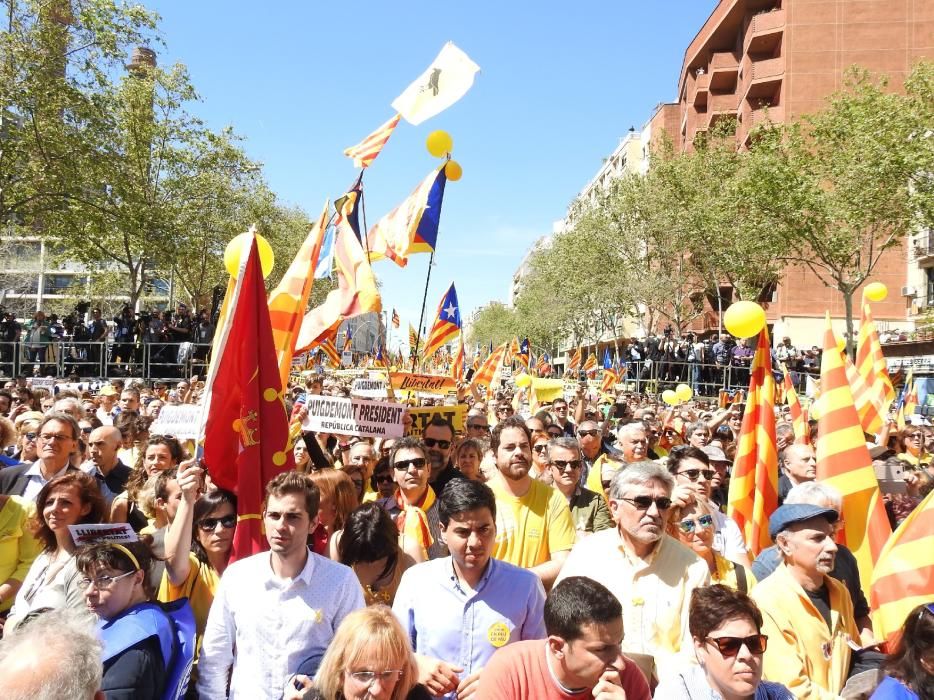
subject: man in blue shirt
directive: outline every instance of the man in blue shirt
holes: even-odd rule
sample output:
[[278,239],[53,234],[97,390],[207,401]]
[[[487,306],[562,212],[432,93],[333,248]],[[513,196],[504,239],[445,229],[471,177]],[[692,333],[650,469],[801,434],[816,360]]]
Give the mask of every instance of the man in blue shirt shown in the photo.
[[491,557],[496,534],[494,493],[484,483],[456,478],[438,496],[438,511],[442,538],[450,550],[450,556],[428,561],[408,569],[403,576],[393,603],[393,611],[410,637],[419,665],[419,680],[433,695],[466,700],[476,693],[481,669],[497,649],[510,643],[530,639],[544,639],[546,635],[543,616],[545,593],[539,578],[531,572]]

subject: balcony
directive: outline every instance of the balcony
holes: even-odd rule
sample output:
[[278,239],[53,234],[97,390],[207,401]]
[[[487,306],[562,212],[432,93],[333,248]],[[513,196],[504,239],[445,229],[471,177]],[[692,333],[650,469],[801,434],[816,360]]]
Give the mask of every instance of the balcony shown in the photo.
[[735,52],[717,52],[712,54],[710,62],[709,73],[709,87],[713,90],[731,90],[735,88],[739,67],[740,58]]
[[913,246],[916,258],[919,263],[925,263],[934,260],[934,231],[927,230],[914,237],[913,242]]
[[785,62],[784,57],[778,57],[760,60],[752,59],[749,65],[749,79],[745,94],[746,99],[773,97],[779,88],[785,73]]
[[784,9],[778,9],[754,15],[751,20],[744,39],[744,53],[761,54],[765,53],[772,54],[781,42],[786,22],[786,14]]
[[710,75],[706,73],[699,73],[694,80],[694,90],[692,98],[692,104],[696,107],[701,107],[707,104],[709,92]]
[[723,115],[727,114],[736,115],[739,107],[739,95],[731,92],[726,94],[712,94],[708,101],[708,107],[707,111],[709,115]]

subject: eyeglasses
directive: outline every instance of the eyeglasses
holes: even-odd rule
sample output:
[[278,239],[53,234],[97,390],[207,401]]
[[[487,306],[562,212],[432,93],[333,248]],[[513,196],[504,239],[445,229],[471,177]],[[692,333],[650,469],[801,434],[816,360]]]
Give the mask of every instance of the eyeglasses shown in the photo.
[[706,529],[712,527],[713,523],[713,519],[711,515],[707,514],[701,516],[695,520],[691,519],[687,519],[680,521],[678,525],[681,531],[686,534],[691,534],[696,528]]
[[591,437],[599,435],[600,430],[579,430],[578,433],[579,437],[583,438],[586,437]]
[[417,470],[421,470],[425,468],[427,461],[425,458],[412,458],[414,459],[400,460],[394,463],[393,468],[400,471],[407,471],[410,467],[414,467]]
[[735,657],[744,645],[748,648],[749,652],[756,655],[763,654],[767,647],[767,635],[758,634],[745,637],[734,637],[730,636],[716,637],[707,637],[705,641],[713,643],[724,658],[730,658]]
[[198,522],[198,528],[205,532],[213,532],[218,524],[221,524],[224,529],[231,529],[236,525],[237,519],[237,515],[228,515],[220,518],[205,518]]
[[39,440],[44,442],[59,441],[63,441],[74,440],[75,438],[69,435],[59,434],[39,434]]
[[423,438],[423,442],[427,447],[432,448],[436,446],[443,450],[450,448],[451,444],[451,440],[439,440],[431,438]]
[[671,499],[667,497],[663,497],[653,498],[649,496],[638,496],[633,498],[621,498],[620,500],[628,502],[639,510],[648,510],[651,506],[653,502],[659,511],[667,510],[671,507],[672,503]]
[[559,460],[555,459],[557,460],[552,460],[551,464],[556,467],[561,471],[563,471],[569,468],[573,471],[577,470],[581,468],[582,464],[581,460]]
[[923,437],[923,433],[912,433],[914,434],[907,435],[906,438],[909,439],[915,440],[916,439],[922,439]]
[[77,583],[79,588],[83,590],[87,589],[93,584],[97,590],[109,590],[115,582],[119,580],[135,574],[137,570],[114,576],[103,575],[92,579],[85,577],[78,579]]
[[468,429],[472,430],[489,431],[489,424],[468,424],[467,427]]
[[713,479],[716,471],[708,469],[688,469],[677,473],[678,475],[682,475],[692,482],[697,482],[702,474],[706,480],[709,481]]
[[544,453],[547,449],[547,444],[542,443],[537,445],[533,446],[533,450],[537,453],[540,454]]
[[382,672],[366,671],[347,671],[347,674],[355,681],[366,686],[372,685],[378,678],[381,683],[388,683],[395,680],[397,681],[402,676],[403,670],[387,670]]
[[84,434],[90,434],[93,430],[93,428],[89,426],[83,426],[85,427],[81,427],[81,432]]

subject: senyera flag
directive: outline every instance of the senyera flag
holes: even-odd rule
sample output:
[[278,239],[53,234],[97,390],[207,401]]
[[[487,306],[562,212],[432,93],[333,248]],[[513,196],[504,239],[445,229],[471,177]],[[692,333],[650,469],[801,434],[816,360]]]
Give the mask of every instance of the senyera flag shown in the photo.
[[276,475],[295,466],[289,443],[288,423],[264,284],[255,236],[244,237],[237,277],[226,303],[226,314],[220,327],[206,382],[199,430],[203,447],[203,459],[214,484],[237,494],[238,524],[234,535],[231,561],[268,549],[262,529],[261,512],[265,486]]
[[737,446],[728,495],[727,513],[737,524],[753,557],[772,544],[768,530],[768,518],[777,507],[778,489],[778,465],[775,430],[775,382],[772,371],[768,330],[764,327],[759,335],[756,351],[751,365],[749,391]]
[[344,150],[344,154],[353,159],[355,168],[367,168],[379,154],[400,121],[401,115],[396,114],[359,143]]

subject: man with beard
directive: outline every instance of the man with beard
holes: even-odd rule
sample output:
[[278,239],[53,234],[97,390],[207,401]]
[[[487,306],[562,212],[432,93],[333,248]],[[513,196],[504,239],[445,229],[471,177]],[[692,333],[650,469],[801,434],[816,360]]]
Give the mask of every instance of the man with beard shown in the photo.
[[629,465],[614,476],[609,489],[609,507],[617,527],[592,534],[575,545],[562,570],[557,583],[570,576],[586,576],[606,586],[622,604],[625,634],[622,652],[652,656],[659,680],[671,676],[693,659],[693,644],[689,629],[689,604],[693,590],[709,583],[708,565],[677,540],[665,534],[675,479],[664,468],[653,462],[644,461]]
[[461,474],[453,465],[450,458],[454,448],[454,438],[455,432],[452,424],[436,414],[429,422],[424,429],[422,441],[427,449],[427,454],[431,467],[428,481],[437,496],[439,496],[448,482],[455,478],[461,478]]
[[497,534],[493,557],[530,570],[539,576],[546,588],[550,588],[575,541],[576,536],[567,501],[561,493],[530,476],[531,460],[531,443],[530,432],[521,417],[513,416],[497,424],[491,434],[491,448],[494,454],[498,473],[489,483],[496,497],[496,526]]
[[810,504],[785,504],[777,509],[769,518],[769,533],[781,551],[783,562],[773,574],[753,588],[751,595],[763,612],[762,633],[768,636],[769,644],[764,657],[764,677],[782,683],[798,698],[835,698],[839,696],[848,676],[852,652],[851,643],[859,647],[860,637],[854,618],[853,604],[844,584],[831,577],[838,549],[833,539],[838,513],[833,509]]

